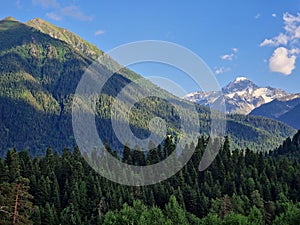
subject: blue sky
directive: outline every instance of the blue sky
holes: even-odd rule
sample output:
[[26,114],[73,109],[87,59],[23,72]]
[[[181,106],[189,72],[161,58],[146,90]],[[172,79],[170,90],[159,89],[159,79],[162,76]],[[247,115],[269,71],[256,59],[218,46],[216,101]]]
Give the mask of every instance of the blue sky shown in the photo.
[[[189,49],[201,57],[215,74],[222,87],[238,76],[245,76],[262,86],[272,86],[281,88],[291,92],[300,92],[300,43],[300,2],[293,0],[261,0],[243,1],[239,0],[181,1],[122,1],[64,0],[0,0],[0,19],[10,15],[22,22],[25,22],[36,17],[44,19],[58,26],[63,27],[77,34],[105,51],[129,42],[144,40],[162,40],[176,43]],[[163,76],[172,79],[182,86],[187,93],[195,91],[200,88],[187,80],[187,76],[171,67],[151,64],[142,64],[130,67],[141,74],[147,76]]]

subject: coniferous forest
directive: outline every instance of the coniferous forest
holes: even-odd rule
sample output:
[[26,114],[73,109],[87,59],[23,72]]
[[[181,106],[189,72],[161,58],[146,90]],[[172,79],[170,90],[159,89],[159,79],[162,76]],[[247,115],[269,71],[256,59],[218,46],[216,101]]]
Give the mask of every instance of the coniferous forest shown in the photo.
[[[300,140],[300,130],[293,138],[289,138],[280,146],[269,154],[256,153],[248,149],[238,149],[231,151],[228,136],[224,141],[219,153],[214,161],[208,169],[202,172],[198,172],[198,165],[208,140],[203,137],[199,138],[198,143],[189,147],[195,149],[194,155],[185,167],[171,178],[155,185],[136,187],[132,187],[116,184],[102,177],[92,170],[82,157],[78,148],[72,149],[64,149],[62,155],[50,148],[46,149],[44,157],[31,157],[27,151],[10,150],[4,159],[0,159],[0,224],[45,224],[49,225],[62,224],[172,224],[293,224],[300,224],[300,166],[299,162]],[[166,158],[175,145],[167,138],[163,144],[145,154],[130,149],[125,146],[121,157],[112,152],[120,160],[135,165],[152,164]]]

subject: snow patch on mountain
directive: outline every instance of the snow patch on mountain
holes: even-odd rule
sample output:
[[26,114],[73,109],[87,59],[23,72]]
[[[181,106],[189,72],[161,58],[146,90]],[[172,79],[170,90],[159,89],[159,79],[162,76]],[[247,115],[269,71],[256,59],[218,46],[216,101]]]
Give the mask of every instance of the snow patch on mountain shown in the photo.
[[234,82],[238,82],[237,83],[242,81],[249,80],[245,77],[237,77]]

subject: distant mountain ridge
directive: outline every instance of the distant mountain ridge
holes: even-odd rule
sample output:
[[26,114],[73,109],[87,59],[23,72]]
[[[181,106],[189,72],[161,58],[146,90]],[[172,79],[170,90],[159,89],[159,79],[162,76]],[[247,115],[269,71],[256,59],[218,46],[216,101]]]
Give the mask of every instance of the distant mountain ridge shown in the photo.
[[[237,77],[236,79],[224,87],[222,89],[224,96],[226,108],[226,112],[230,114],[240,114],[257,116],[261,116],[276,120],[283,122],[296,129],[300,129],[300,94],[292,94],[280,89],[269,87],[260,87],[246,77]],[[204,92],[198,91],[184,96],[184,99],[206,106],[213,105],[214,102],[218,101],[215,92]]]
[[[280,89],[269,87],[260,87],[246,77],[238,77],[233,81],[226,86],[222,88],[224,96],[226,108],[227,113],[234,114],[234,113],[247,115],[254,109],[260,106],[270,102],[275,99],[282,98],[290,94]],[[198,91],[184,96],[184,99],[207,106],[213,104],[216,100],[214,92],[204,92]]]
[[300,95],[292,95],[291,98],[285,97],[287,98],[282,98],[276,99],[257,108],[252,111],[251,111],[250,115],[264,116],[267,117],[275,119],[277,119],[281,116],[288,112],[294,108],[299,104],[300,104]]
[[300,94],[292,94],[281,98],[277,99],[274,100],[257,108],[252,111],[251,111],[250,115],[261,116],[267,117],[273,119],[283,122],[295,128],[296,129],[300,129]]

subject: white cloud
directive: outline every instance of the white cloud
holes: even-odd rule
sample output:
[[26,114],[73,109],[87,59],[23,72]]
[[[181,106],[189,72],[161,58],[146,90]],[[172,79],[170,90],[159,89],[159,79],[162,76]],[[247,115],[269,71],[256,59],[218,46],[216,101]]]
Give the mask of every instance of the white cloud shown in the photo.
[[273,46],[286,45],[290,42],[293,43],[297,42],[300,38],[300,15],[298,12],[297,16],[288,13],[284,13],[283,17],[284,27],[283,27],[285,32],[283,33],[279,33],[279,35],[274,37],[270,39],[266,39],[259,45],[262,46],[266,46],[268,45]]
[[95,36],[97,36],[101,35],[105,33],[105,31],[100,29],[101,30],[98,30],[95,32]]
[[275,39],[279,45],[280,44],[286,45],[288,43],[288,39],[289,39],[287,35],[280,33]]
[[291,41],[292,40],[299,39],[300,37],[300,14],[298,13],[297,12],[297,16],[291,15],[293,14],[285,13],[284,12],[283,19],[285,25],[284,28],[287,34],[289,35]]
[[223,60],[233,61],[232,60],[234,56],[234,54],[226,54],[219,57]]
[[263,47],[261,46],[268,46],[266,45],[272,46],[276,46],[277,45],[275,41],[271,39],[265,39],[262,43],[261,42],[259,46]]
[[46,17],[57,21],[62,19],[67,16],[81,21],[92,21],[93,19],[93,17],[91,16],[85,15],[78,6],[72,5],[68,5],[64,7],[61,6],[57,1],[58,0],[32,0],[32,4],[35,5],[40,6],[45,9],[51,9],[49,8],[55,9],[55,12],[48,12],[46,13]]
[[300,49],[298,48],[294,48],[290,50],[289,49],[289,54],[294,55],[299,55],[300,53]]
[[272,17],[276,18],[277,16],[277,14],[276,13],[272,13]]
[[300,37],[300,27],[299,25],[296,29],[295,27],[294,33],[294,37],[292,38],[296,39],[299,39]]
[[232,48],[233,52],[236,53],[238,52],[238,48]]
[[[265,39],[259,46],[271,46],[276,47],[272,55],[269,60],[269,67],[272,72],[278,72],[289,76],[296,67],[296,60],[300,52],[299,44],[300,38],[300,14],[293,15],[288,12],[284,13],[282,18],[283,20],[283,30],[285,31],[279,33],[278,35],[274,37],[269,39]],[[275,16],[272,14],[273,18]]]
[[67,16],[77,19],[81,21],[89,21],[93,20],[93,18],[92,16],[88,16],[83,13],[79,7],[72,5],[65,7],[60,10],[61,14]]
[[223,61],[224,60],[232,61],[238,51],[238,49],[236,48],[232,48],[232,53],[228,54],[221,55],[220,57]]
[[257,19],[259,19],[261,16],[261,14],[259,13],[257,13],[254,18]]
[[288,41],[289,41],[289,37],[287,35],[280,33],[279,35],[271,39],[266,39],[259,45],[262,46],[268,46],[266,45],[272,46],[287,45]]
[[226,68],[224,67],[220,67],[215,69],[215,74],[219,75],[220,74],[231,71],[231,68],[227,67]]
[[58,21],[62,20],[62,17],[59,15],[53,12],[49,12],[51,13],[46,13],[46,17],[53,20]]
[[295,16],[287,12],[286,13],[285,12],[283,16],[284,24],[285,22],[286,26],[290,26],[291,27],[295,25],[295,23],[299,23],[300,21],[300,13],[297,13],[297,16]]
[[295,68],[296,56],[294,55],[290,55],[288,49],[287,49],[283,47],[280,47],[276,49],[275,50],[269,61],[269,67],[272,72],[277,72],[281,73],[285,75],[290,75]]
[[39,5],[43,7],[44,8],[57,8],[59,7],[59,3],[55,0],[32,0],[32,3],[35,5]]

